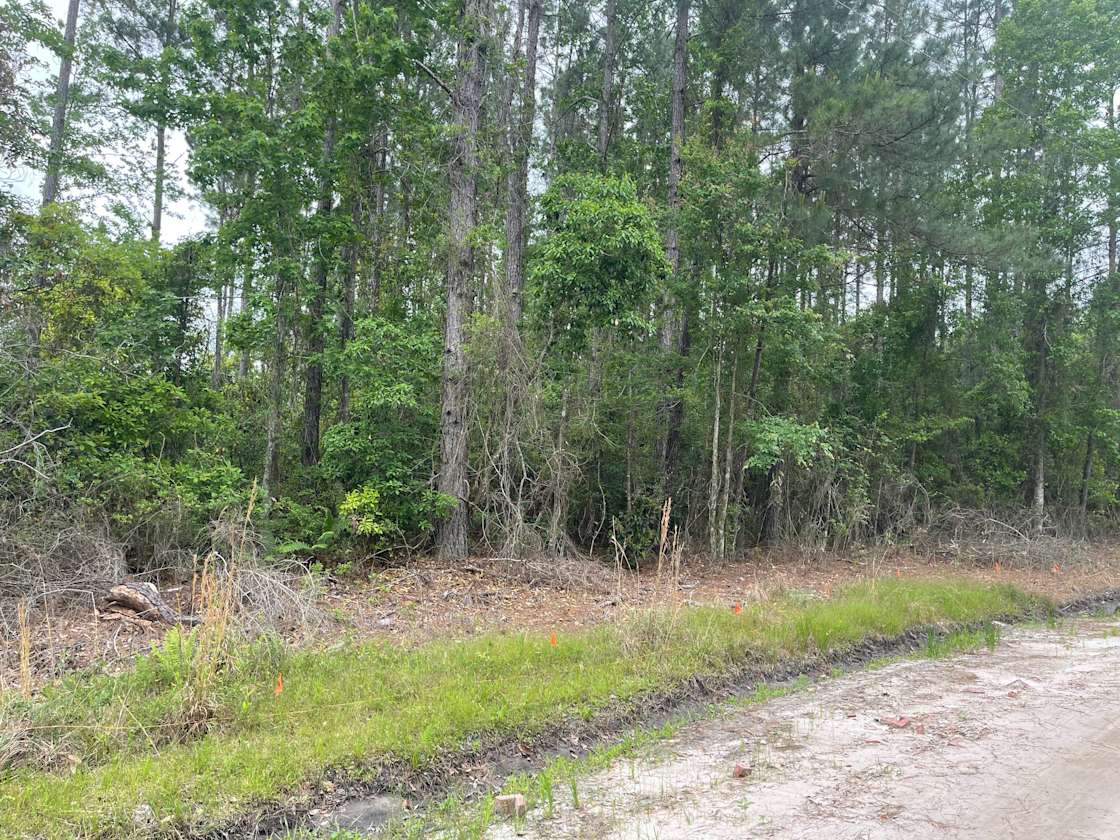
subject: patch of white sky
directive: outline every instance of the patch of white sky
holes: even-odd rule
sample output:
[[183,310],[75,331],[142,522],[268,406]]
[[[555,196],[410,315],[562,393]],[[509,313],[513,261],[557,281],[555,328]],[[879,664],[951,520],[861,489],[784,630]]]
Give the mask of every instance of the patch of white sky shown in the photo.
[[[210,215],[198,200],[190,186],[187,176],[189,149],[185,135],[181,130],[172,129],[167,132],[166,145],[167,177],[170,182],[172,197],[165,201],[162,223],[162,242],[172,244],[203,231],[210,225]],[[0,167],[0,179],[8,188],[35,206],[40,202],[44,174],[42,170],[25,166],[15,170]],[[59,68],[59,57],[36,44],[30,51],[35,61],[31,63],[29,75],[35,80],[54,84]],[[60,33],[63,29],[69,0],[48,0],[48,6]],[[149,161],[154,170],[155,154],[155,131],[153,127],[144,141],[149,153],[140,157],[142,161]],[[105,195],[92,202],[93,215],[109,214],[108,207],[114,197]],[[122,157],[125,150],[108,148],[99,152],[105,162],[111,162]],[[151,199],[147,198],[145,205],[146,213],[151,214]]]

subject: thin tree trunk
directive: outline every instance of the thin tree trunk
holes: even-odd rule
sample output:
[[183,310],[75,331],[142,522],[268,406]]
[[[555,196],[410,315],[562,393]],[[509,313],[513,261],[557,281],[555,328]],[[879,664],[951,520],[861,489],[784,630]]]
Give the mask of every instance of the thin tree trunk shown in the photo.
[[886,273],[884,245],[883,237],[880,233],[877,238],[878,239],[875,260],[875,273],[876,305],[882,307],[885,303],[885,275]]
[[451,185],[449,247],[450,254],[447,274],[441,404],[440,466],[438,480],[438,491],[454,500],[454,506],[438,526],[436,540],[438,556],[447,562],[466,558],[468,531],[467,507],[469,491],[467,478],[468,454],[468,372],[465,346],[467,321],[470,313],[470,282],[474,272],[473,230],[477,220],[478,137],[486,75],[486,33],[489,23],[489,0],[467,0],[459,21],[462,34],[458,45],[456,86],[452,103],[456,132],[450,178]]
[[511,127],[510,141],[513,164],[507,176],[509,199],[506,217],[506,232],[507,248],[505,264],[507,303],[505,330],[515,333],[521,317],[525,270],[525,253],[529,158],[535,115],[536,70],[540,23],[543,9],[542,0],[529,0],[525,54],[526,63],[518,117]]
[[781,527],[785,501],[786,463],[785,459],[780,459],[771,468],[768,473],[769,478],[767,507],[764,514],[763,533],[763,542],[767,545],[774,545],[779,541],[782,531]]
[[717,515],[720,483],[719,458],[719,447],[720,437],[723,348],[722,341],[718,347],[715,360],[713,398],[713,416],[711,446],[711,456],[708,507],[709,540],[710,556],[716,560],[719,556],[719,548]]
[[[995,0],[993,14],[993,39],[997,34],[1002,21],[1004,12],[1003,5],[1005,0]],[[1004,80],[1002,74],[997,72],[994,77],[993,90],[994,97],[997,101],[1002,98],[1004,87]]]
[[[310,316],[306,341],[308,356],[305,377],[301,461],[304,466],[314,466],[319,462],[322,403],[323,360],[326,338],[324,319],[326,304],[329,269],[333,250],[320,231],[315,263],[314,290],[309,309]],[[333,208],[334,185],[330,170],[333,160],[337,116],[333,113],[327,118],[322,146],[320,192],[316,212],[320,224],[325,226]],[[339,34],[341,27],[341,1],[335,0],[332,4],[334,14],[326,35],[328,43]],[[330,49],[328,45],[327,57],[330,61]]]
[[369,310],[376,313],[380,308],[383,261],[382,247],[386,222],[385,215],[387,192],[385,182],[385,171],[389,165],[388,144],[388,131],[383,127],[379,136],[378,175],[373,191],[371,254],[369,270],[369,280],[367,293]]
[[549,543],[553,552],[560,556],[565,553],[566,539],[564,527],[567,517],[568,497],[568,488],[566,462],[566,445],[570,398],[569,388],[565,387],[562,395],[560,420],[557,435],[555,462],[555,473],[553,477],[552,507],[549,534]]
[[606,0],[606,24],[604,42],[604,57],[601,90],[598,106],[598,155],[600,170],[605,173],[607,169],[608,152],[610,133],[610,113],[613,91],[616,42],[616,0]]
[[[251,274],[247,271],[243,271],[240,287],[240,298],[238,314],[242,317],[246,317],[250,310],[250,303],[252,288]],[[239,356],[237,378],[239,382],[243,382],[247,379],[250,365],[249,347],[243,347]]]
[[[166,115],[162,115],[157,122],[155,174],[151,236],[152,241],[159,244],[161,236],[166,174]],[[166,50],[172,43],[174,36],[177,12],[177,0],[169,0],[166,20],[162,22],[161,46]],[[164,90],[166,94],[169,83],[166,72],[161,72]],[[161,57],[161,69],[163,65]]]
[[[345,261],[339,329],[340,348],[344,354],[354,335],[355,290],[358,256],[358,250],[356,241],[350,241],[345,248]],[[340,389],[338,413],[339,423],[348,422],[350,410],[351,385],[349,376],[343,371],[340,378]],[[356,200],[350,199],[351,219],[355,232],[359,221],[359,206]]]
[[156,139],[155,182],[154,187],[152,225],[151,226],[151,240],[159,245],[161,234],[165,181],[165,144],[166,126],[162,120],[157,124]]
[[[519,325],[522,315],[524,280],[529,161],[535,115],[536,74],[540,24],[543,12],[543,0],[528,0],[527,17],[523,3],[521,14],[525,19],[525,70],[516,112],[512,107],[508,134],[512,165],[506,176],[508,200],[505,223],[506,245],[503,285],[499,295],[499,315],[501,319],[501,343],[498,361],[500,372],[499,381],[505,392],[498,425],[501,430],[497,468],[502,501],[505,505],[507,543],[511,552],[518,551],[523,519],[514,474],[514,454],[522,394],[523,371]],[[511,96],[514,84],[510,81]]]
[[[1116,183],[1117,177],[1115,173],[1117,163],[1113,160],[1110,166],[1111,170],[1109,198],[1107,258],[1109,275],[1115,275],[1117,268],[1117,219],[1118,209],[1117,190],[1120,189],[1120,184]],[[1108,105],[1108,125],[1114,133],[1116,129],[1115,97],[1116,91],[1110,90]]]
[[730,497],[734,431],[736,407],[736,394],[738,363],[738,354],[736,353],[733,361],[729,397],[728,420],[725,436],[725,450],[723,462],[723,474],[720,490],[720,499],[717,519],[718,539],[718,557],[723,560],[726,556],[727,517]]
[[[688,22],[691,0],[677,0],[670,123],[670,156],[668,180],[668,201],[670,218],[666,236],[667,255],[674,279],[679,280],[681,269],[679,230],[680,197],[679,187],[683,174],[683,159],[685,96],[687,77]],[[675,366],[676,394],[671,398],[663,401],[659,409],[665,431],[659,445],[664,479],[668,486],[676,470],[681,426],[683,419],[683,402],[679,393],[683,378],[683,352],[687,346],[687,312],[682,313],[679,334],[677,327],[677,316],[670,301],[666,301],[666,310],[660,335],[661,349],[666,356],[676,355]]]
[[1081,518],[1084,522],[1087,517],[1090,481],[1092,474],[1095,445],[1095,437],[1094,432],[1090,431],[1087,436],[1085,458],[1083,464],[1079,497],[1079,505]]
[[67,109],[69,101],[69,92],[80,0],[70,0],[64,33],[64,44],[56,90],[54,114],[52,124],[48,157],[42,195],[42,206],[46,207],[57,200],[62,162]]
[[266,423],[266,439],[262,488],[262,495],[266,502],[272,499],[278,488],[280,476],[279,451],[279,444],[281,432],[281,416],[283,405],[283,388],[286,364],[286,343],[287,321],[285,311],[286,283],[281,277],[277,282],[276,296],[275,329],[272,357],[270,367],[268,413]]
[[627,401],[628,405],[627,416],[626,472],[626,513],[631,513],[633,509],[634,486],[633,477],[633,462],[636,443],[636,408],[633,396],[633,369],[628,372],[627,381]]
[[[240,285],[240,295],[239,314],[243,319],[248,317],[251,310],[252,288],[252,276],[251,272],[242,267],[242,281]],[[249,346],[244,346],[241,351],[238,366],[237,380],[242,383],[247,379],[251,363]],[[256,180],[256,174],[254,173],[247,178],[245,196],[246,200],[252,196],[255,190]]]
[[1044,430],[1040,429],[1037,436],[1035,451],[1033,498],[1032,508],[1037,518],[1037,526],[1041,528],[1043,516],[1045,512],[1045,442],[1046,436]]
[[214,348],[214,355],[211,376],[211,387],[216,390],[221,386],[222,365],[223,357],[223,338],[224,322],[226,315],[226,292],[225,285],[221,284],[217,290],[216,313]]

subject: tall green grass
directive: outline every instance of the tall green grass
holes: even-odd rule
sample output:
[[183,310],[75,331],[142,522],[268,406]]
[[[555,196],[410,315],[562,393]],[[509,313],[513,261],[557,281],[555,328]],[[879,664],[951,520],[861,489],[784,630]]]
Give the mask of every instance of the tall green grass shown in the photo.
[[[372,642],[327,652],[283,653],[268,645],[245,649],[225,663],[211,697],[207,723],[184,734],[173,712],[186,670],[166,645],[120,677],[71,678],[31,702],[7,696],[0,703],[0,721],[22,739],[25,753],[66,753],[81,760],[54,771],[14,763],[0,779],[0,837],[150,837],[153,830],[132,820],[137,806],[149,805],[160,828],[168,833],[222,824],[319,782],[329,770],[367,778],[388,761],[422,768],[442,754],[506,737],[532,738],[567,718],[589,718],[611,706],[637,703],[652,693],[671,691],[696,675],[720,675],[841,650],[870,638],[890,638],[920,625],[963,625],[1037,609],[1040,603],[1007,586],[984,586],[965,581],[919,582],[888,580],[853,586],[824,601],[781,598],[748,606],[738,615],[729,608],[687,608],[637,614],[624,623],[559,637],[554,647],[547,635],[488,635],[464,642],[438,642],[410,649]],[[276,675],[282,670],[284,689],[276,694]]]

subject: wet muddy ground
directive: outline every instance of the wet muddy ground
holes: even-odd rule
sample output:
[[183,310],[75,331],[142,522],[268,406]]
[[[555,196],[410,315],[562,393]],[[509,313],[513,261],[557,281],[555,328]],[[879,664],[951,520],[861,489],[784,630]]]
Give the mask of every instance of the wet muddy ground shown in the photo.
[[1103,840],[1120,837],[1120,623],[1083,619],[1066,621],[1056,628],[1007,628],[997,647],[940,660],[906,661],[821,682],[807,690],[748,708],[729,706],[719,717],[683,728],[671,739],[578,782],[579,808],[573,807],[570,791],[557,789],[552,816],[531,812],[522,826],[496,825],[487,836],[493,838],[829,838],[1006,838],[1010,840]]

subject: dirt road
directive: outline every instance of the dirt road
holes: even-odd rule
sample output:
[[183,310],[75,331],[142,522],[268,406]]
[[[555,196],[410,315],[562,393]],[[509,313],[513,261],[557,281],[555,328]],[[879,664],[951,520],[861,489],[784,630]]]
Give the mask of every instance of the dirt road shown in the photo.
[[[689,726],[654,749],[578,782],[579,810],[573,808],[569,792],[558,788],[552,817],[531,812],[520,836],[543,838],[903,838],[998,838],[1002,840],[1109,840],[1120,837],[1120,624],[1070,620],[1057,629],[1008,629],[997,647],[944,660],[911,661],[848,675],[754,707],[728,709],[720,718]],[[512,825],[495,826],[491,838],[513,838]],[[735,779],[737,763],[746,773]]]

